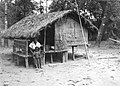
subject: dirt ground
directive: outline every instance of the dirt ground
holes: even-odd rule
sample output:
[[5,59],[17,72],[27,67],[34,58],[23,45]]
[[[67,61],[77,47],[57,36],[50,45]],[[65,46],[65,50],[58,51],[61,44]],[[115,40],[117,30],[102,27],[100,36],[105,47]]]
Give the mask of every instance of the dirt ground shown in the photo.
[[[69,61],[65,63],[56,62],[52,63],[54,64],[48,63],[41,69],[37,70],[31,66],[30,68],[26,69],[23,65],[17,66],[11,61],[12,55],[11,56],[12,49],[10,48],[0,48],[0,86],[120,86],[120,45],[118,44],[115,45],[113,42],[108,42],[110,41],[106,42],[102,42],[101,47],[99,48],[91,46],[89,49],[89,60],[82,57],[78,57],[78,55],[75,61],[74,61],[69,58]],[[75,53],[81,55],[84,53],[84,49],[81,47],[75,49]],[[68,51],[71,52],[71,50]]]

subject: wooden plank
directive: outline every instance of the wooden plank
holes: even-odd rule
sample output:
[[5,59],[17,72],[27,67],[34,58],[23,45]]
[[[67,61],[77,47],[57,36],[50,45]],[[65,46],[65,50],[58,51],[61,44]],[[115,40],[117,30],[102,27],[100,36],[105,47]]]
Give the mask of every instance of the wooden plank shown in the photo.
[[13,40],[22,41],[27,41],[25,40],[30,41],[29,39],[15,39]]
[[55,53],[60,52],[64,52],[69,51],[67,49],[65,50],[60,50],[52,51],[54,50],[46,51],[44,52],[46,53]]
[[26,57],[33,57],[30,55],[25,55],[14,52],[12,54],[25,58]]
[[116,42],[120,43],[120,41],[110,38],[109,39],[111,40],[115,42]]

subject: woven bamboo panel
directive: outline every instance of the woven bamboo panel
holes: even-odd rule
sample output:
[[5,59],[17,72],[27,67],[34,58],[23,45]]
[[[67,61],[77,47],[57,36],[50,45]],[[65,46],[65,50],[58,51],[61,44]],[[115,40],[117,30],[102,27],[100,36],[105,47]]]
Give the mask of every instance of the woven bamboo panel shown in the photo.
[[63,25],[65,22],[64,23],[63,19],[60,19],[55,25],[55,50],[62,50],[67,49],[67,43],[65,37],[63,33],[64,30]]
[[[82,29],[80,27],[79,23],[70,18],[66,18],[68,19],[62,19],[57,22],[55,26],[55,49],[63,49],[67,48],[68,45],[80,45],[84,44],[83,34],[82,33]],[[84,30],[85,40],[87,44],[88,42],[88,32],[85,28]]]
[[28,40],[24,40],[16,39],[15,38],[13,48],[13,52],[23,54],[23,55],[27,55],[28,53]]

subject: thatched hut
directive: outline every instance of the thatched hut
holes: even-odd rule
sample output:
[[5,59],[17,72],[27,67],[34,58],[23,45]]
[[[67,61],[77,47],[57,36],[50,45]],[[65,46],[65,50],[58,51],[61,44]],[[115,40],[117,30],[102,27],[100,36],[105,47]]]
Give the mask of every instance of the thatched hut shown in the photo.
[[[25,48],[25,49],[20,49],[23,50],[27,53],[23,53],[28,56],[28,49],[29,41],[27,44],[27,40],[30,40],[31,38],[38,37],[40,43],[44,45],[44,51],[46,53],[63,52],[63,61],[67,61],[68,58],[67,53],[67,47],[70,46],[79,45],[83,44],[83,40],[82,31],[80,27],[79,21],[77,13],[70,10],[65,10],[67,11],[62,11],[45,14],[41,14],[37,15],[36,14],[26,17],[15,24],[8,29],[4,31],[3,35],[1,35],[5,38],[10,38],[15,39],[14,44],[15,47],[20,48]],[[84,29],[85,37],[86,38],[86,42],[88,42],[88,30],[86,29]],[[54,51],[51,51],[49,47],[49,50],[45,45],[54,46]],[[28,59],[26,59],[27,64],[25,65],[28,65]],[[45,57],[43,60],[43,63],[45,63]],[[21,47],[23,43],[25,46]],[[25,43],[22,42],[24,42],[25,39]],[[47,48],[47,52],[46,50]],[[15,49],[14,50],[15,52]],[[26,46],[26,48],[25,47]]]

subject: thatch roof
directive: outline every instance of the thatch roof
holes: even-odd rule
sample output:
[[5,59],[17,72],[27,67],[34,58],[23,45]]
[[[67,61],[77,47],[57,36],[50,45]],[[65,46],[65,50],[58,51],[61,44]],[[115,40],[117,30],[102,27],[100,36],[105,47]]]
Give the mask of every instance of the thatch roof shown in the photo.
[[10,27],[10,28],[4,31],[3,32],[2,37],[7,38],[22,38],[20,37],[24,38],[27,38],[35,36],[38,32],[39,34],[39,31],[45,29],[43,28],[47,26],[47,25],[52,23],[58,19],[61,18],[67,14],[72,12],[71,10],[68,10],[64,11],[54,12],[46,14],[42,14],[36,15],[38,14],[31,15],[27,17],[26,17]]
[[[76,13],[70,10],[66,10],[64,11],[52,12],[53,13],[43,14],[36,15],[38,14],[31,15],[27,17],[24,18],[15,24],[13,25],[8,29],[3,31],[2,36],[2,37],[7,38],[28,38],[33,37],[37,34],[39,34],[39,31],[43,30],[47,25],[51,24],[57,20],[57,19],[61,18],[70,13]],[[77,16],[77,13],[76,14]]]

